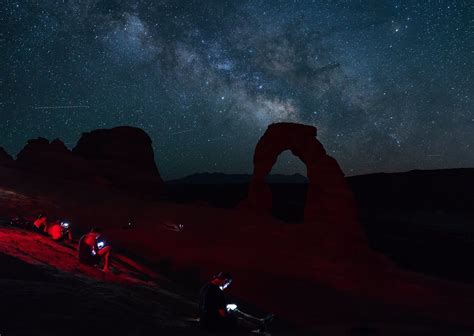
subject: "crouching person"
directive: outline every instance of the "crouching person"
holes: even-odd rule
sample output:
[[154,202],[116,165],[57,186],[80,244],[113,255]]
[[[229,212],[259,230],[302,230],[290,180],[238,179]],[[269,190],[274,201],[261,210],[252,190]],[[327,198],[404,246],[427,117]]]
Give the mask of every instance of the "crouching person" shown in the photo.
[[103,267],[103,271],[109,271],[109,259],[111,248],[101,237],[101,228],[93,228],[91,231],[80,238],[78,248],[78,255],[80,262],[84,264],[93,266],[98,265],[103,261],[104,265]]
[[33,226],[33,230],[36,232],[44,235],[46,233],[47,217],[43,215],[39,215],[35,221],[34,219]]
[[72,235],[71,230],[69,226],[69,223],[59,221],[59,219],[55,219],[55,220],[51,222],[46,224],[45,229],[45,231],[53,240],[58,241],[66,240],[70,242],[72,241]]
[[231,273],[225,272],[220,272],[211,279],[200,291],[199,304],[199,319],[200,327],[209,331],[219,332],[234,331],[238,330],[243,331],[263,332],[267,330],[267,326],[273,319],[273,315],[269,315],[264,318],[258,318],[240,311],[235,304],[228,304],[223,291],[229,286],[232,281]]

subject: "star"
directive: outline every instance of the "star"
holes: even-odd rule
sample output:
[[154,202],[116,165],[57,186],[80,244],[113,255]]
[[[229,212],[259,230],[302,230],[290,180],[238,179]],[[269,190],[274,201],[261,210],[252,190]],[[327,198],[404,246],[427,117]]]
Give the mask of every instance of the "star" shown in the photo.
[[[473,143],[472,114],[474,78],[467,70],[473,67],[471,48],[472,36],[466,26],[472,15],[470,8],[461,1],[452,1],[446,6],[419,0],[387,6],[370,2],[345,2],[344,6],[334,2],[217,1],[203,4],[191,1],[178,4],[172,1],[131,0],[114,3],[68,2],[58,7],[45,0],[28,3],[13,2],[4,13],[7,25],[1,35],[4,77],[1,84],[0,145],[15,156],[30,138],[41,136],[62,139],[73,146],[84,131],[121,125],[141,126],[151,137],[160,174],[167,180],[200,171],[251,172],[254,146],[269,124],[284,121],[312,124],[318,128],[318,138],[346,172],[353,174],[384,171],[397,171],[430,167],[433,159],[426,156],[427,150],[451,154],[437,157],[437,167],[473,166],[474,158],[467,144]],[[276,166],[276,173],[306,173],[304,165],[291,155]],[[200,159],[200,154],[204,158],[219,156],[220,161]]]

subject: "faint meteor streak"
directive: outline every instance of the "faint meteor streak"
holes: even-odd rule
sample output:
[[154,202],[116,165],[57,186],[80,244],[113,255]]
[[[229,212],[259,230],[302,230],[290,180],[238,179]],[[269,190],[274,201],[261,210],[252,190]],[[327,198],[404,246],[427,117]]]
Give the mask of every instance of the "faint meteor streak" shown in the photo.
[[41,109],[65,109],[84,108],[90,108],[90,106],[84,105],[58,105],[54,106],[34,106],[33,108],[38,110]]
[[186,133],[191,132],[197,130],[195,129],[189,129],[185,130],[177,132],[172,133],[169,135],[174,135]]
[[441,156],[441,154],[429,154],[426,156],[433,157]]
[[237,137],[235,136],[237,135],[231,135],[233,134],[225,136],[220,136],[208,139],[207,138],[207,142],[212,142],[216,140],[231,138]]

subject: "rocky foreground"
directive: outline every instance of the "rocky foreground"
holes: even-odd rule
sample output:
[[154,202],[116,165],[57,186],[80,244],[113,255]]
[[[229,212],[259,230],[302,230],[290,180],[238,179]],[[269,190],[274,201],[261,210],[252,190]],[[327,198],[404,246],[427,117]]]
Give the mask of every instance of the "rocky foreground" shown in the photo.
[[[1,331],[7,335],[80,335],[91,332],[104,335],[203,334],[187,318],[196,316],[196,290],[213,271],[224,268],[233,272],[235,280],[228,292],[240,306],[255,314],[275,313],[277,317],[272,330],[273,335],[421,335],[471,335],[474,291],[472,287],[394,269],[377,272],[369,264],[349,266],[325,259],[315,259],[306,253],[304,236],[270,221],[259,230],[234,211],[210,208],[205,206],[178,205],[139,201],[103,189],[87,190],[68,197],[65,190],[75,189],[71,184],[60,193],[56,188],[32,196],[30,188],[37,190],[41,185],[26,180],[24,185],[17,181],[19,188],[0,188],[0,216],[45,210],[51,213],[68,214],[75,228],[75,238],[94,224],[101,224],[114,247],[112,272],[108,273],[78,264],[74,244],[59,244],[27,230],[5,226],[0,227],[0,273]],[[225,222],[232,234],[223,236],[215,228]],[[126,228],[126,214],[135,213],[134,228]],[[260,248],[262,236],[269,236],[276,242]],[[307,266],[309,256],[315,264],[309,270]],[[109,199],[103,204],[97,204],[97,199]],[[213,240],[213,248],[204,248]],[[177,228],[184,222],[182,232]],[[255,269],[250,262],[261,267]]]
[[[177,198],[163,184],[155,163],[150,139],[142,130],[126,127],[85,133],[71,152],[60,140],[33,139],[14,159],[0,149],[0,219],[42,214],[69,220],[75,241],[92,227],[100,226],[113,248],[112,272],[106,273],[78,264],[75,244],[57,244],[28,230],[7,225],[0,226],[0,335],[56,335],[89,333],[107,335],[192,334],[201,333],[189,318],[196,315],[196,298],[200,285],[218,271],[230,271],[235,278],[228,295],[244,310],[258,316],[274,313],[276,318],[270,330],[277,335],[471,335],[474,329],[474,288],[471,284],[430,276],[422,272],[425,261],[412,263],[410,272],[383,253],[386,242],[394,241],[393,231],[401,237],[393,246],[393,256],[402,253],[414,261],[426,245],[421,245],[433,228],[420,226],[412,205],[422,202],[425,212],[440,217],[454,212],[469,221],[471,198],[465,196],[459,203],[459,192],[448,192],[452,197],[445,197],[446,186],[436,192],[436,199],[431,200],[431,173],[418,190],[409,182],[420,178],[412,175],[405,183],[397,177],[375,176],[361,182],[359,187],[369,192],[358,194],[360,218],[364,219],[365,227],[359,226],[354,201],[340,171],[331,159],[326,173],[336,178],[319,182],[313,177],[313,191],[321,191],[317,202],[306,202],[305,213],[323,214],[321,206],[328,210],[324,218],[292,225],[269,214],[272,194],[262,179],[258,182],[254,193],[234,207],[216,208],[199,198],[192,202],[176,203]],[[460,242],[466,247],[470,245],[468,234],[470,230],[461,223],[447,224],[442,221],[433,226],[440,231],[439,249]],[[469,266],[469,254],[460,248],[457,253],[439,253],[432,257],[434,266],[442,256],[457,269]],[[222,199],[232,195],[227,189],[218,187],[216,196]],[[301,142],[295,146],[311,157],[312,150]],[[396,190],[402,184],[413,196],[406,198]],[[405,214],[409,216],[402,227],[398,217]],[[376,233],[365,240],[366,228]],[[454,172],[455,179],[469,180]],[[442,244],[445,237],[450,239],[450,245]],[[189,195],[189,188],[184,188],[184,194]]]

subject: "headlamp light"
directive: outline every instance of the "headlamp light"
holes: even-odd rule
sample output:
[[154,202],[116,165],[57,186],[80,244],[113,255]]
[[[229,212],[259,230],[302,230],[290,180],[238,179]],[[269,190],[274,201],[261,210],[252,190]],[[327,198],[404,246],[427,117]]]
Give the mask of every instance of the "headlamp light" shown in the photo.
[[232,311],[237,309],[237,305],[235,304],[227,304],[226,308],[227,308],[228,311]]

